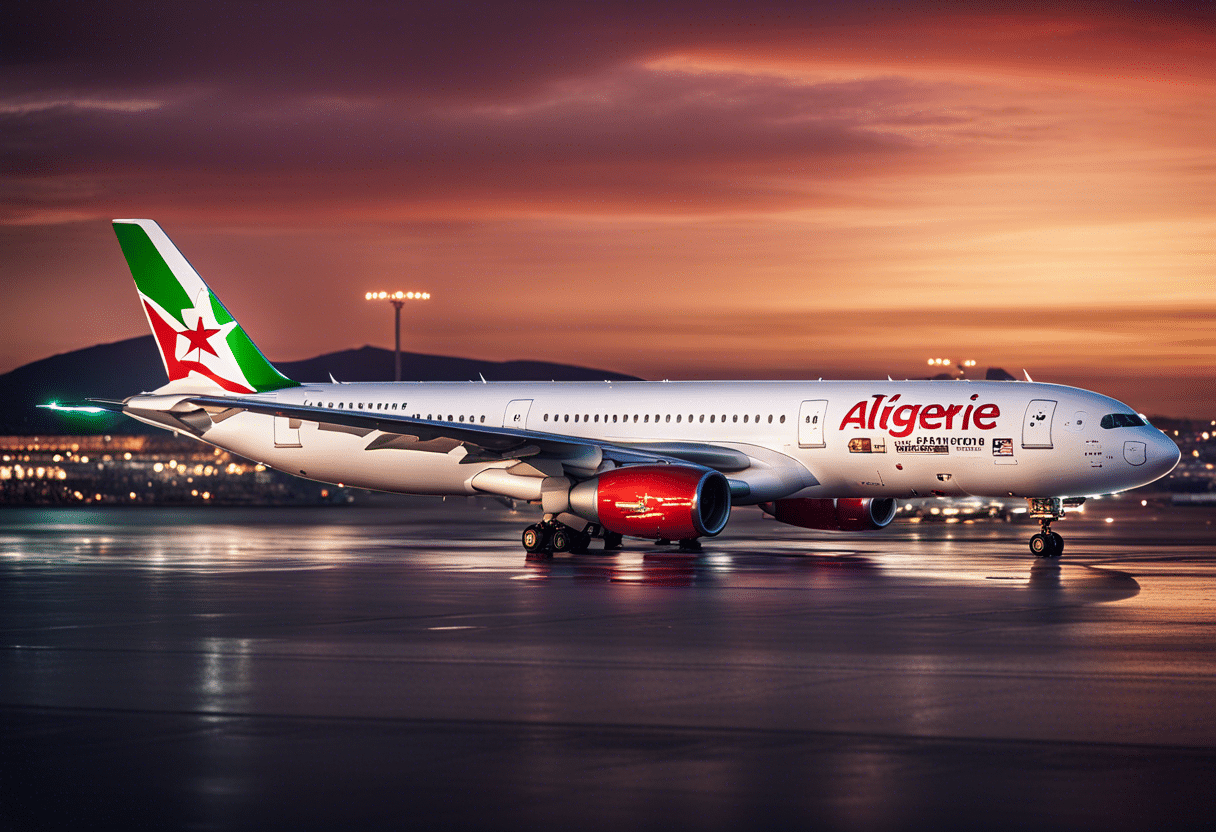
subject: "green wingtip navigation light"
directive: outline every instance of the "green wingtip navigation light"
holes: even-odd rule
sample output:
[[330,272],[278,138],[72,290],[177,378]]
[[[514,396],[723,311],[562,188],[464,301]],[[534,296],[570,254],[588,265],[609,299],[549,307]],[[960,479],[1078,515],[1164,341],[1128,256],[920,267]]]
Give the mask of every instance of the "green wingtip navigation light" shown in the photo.
[[46,404],[36,405],[40,408],[61,412],[96,414],[109,412],[104,408],[87,405],[61,405],[56,402],[51,402]]

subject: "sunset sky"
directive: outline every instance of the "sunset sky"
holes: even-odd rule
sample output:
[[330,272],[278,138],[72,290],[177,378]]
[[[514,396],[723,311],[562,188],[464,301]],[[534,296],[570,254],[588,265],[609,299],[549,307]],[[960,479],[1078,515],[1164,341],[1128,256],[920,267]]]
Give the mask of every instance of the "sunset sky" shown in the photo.
[[1216,14],[1205,4],[577,3],[292,3],[284,6],[214,3],[8,3],[0,14],[0,373],[44,356],[148,332],[109,219],[150,216],[161,224],[272,361],[371,344],[392,347],[392,307],[363,300],[367,289],[428,289],[435,298],[405,314],[407,349],[497,360],[524,358],[580,363],[655,378],[923,377],[929,356],[964,358],[1110,394],[1149,414],[1216,417]]

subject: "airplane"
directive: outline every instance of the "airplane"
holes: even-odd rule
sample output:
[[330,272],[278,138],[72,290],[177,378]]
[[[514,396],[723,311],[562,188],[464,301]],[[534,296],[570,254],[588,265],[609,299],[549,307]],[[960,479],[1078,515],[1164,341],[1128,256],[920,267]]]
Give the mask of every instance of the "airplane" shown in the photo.
[[620,548],[625,537],[673,543],[690,552],[726,529],[733,507],[753,505],[782,523],[810,529],[858,532],[885,528],[896,515],[897,501],[910,498],[1023,497],[1041,528],[1028,542],[1036,557],[1060,557],[1064,539],[1050,527],[1089,495],[1117,492],[1148,484],[1168,474],[1181,458],[1178,446],[1127,405],[1091,391],[1029,381],[707,381],[299,383],[282,375],[266,358],[155,221],[121,218],[112,222],[166,369],[168,384],[118,401],[91,399],[87,403],[189,436],[287,473],[322,482],[404,494],[492,496],[537,504],[544,517],[522,531],[522,547],[532,556],[584,552],[597,537],[608,550]]

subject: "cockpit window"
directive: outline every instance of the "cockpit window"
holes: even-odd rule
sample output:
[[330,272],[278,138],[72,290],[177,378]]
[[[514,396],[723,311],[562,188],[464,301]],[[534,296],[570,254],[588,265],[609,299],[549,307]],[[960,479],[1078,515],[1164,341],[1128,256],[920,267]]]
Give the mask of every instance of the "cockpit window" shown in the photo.
[[1135,414],[1116,413],[1103,416],[1100,422],[1101,429],[1109,429],[1123,427],[1140,427],[1145,425],[1144,420],[1139,416]]

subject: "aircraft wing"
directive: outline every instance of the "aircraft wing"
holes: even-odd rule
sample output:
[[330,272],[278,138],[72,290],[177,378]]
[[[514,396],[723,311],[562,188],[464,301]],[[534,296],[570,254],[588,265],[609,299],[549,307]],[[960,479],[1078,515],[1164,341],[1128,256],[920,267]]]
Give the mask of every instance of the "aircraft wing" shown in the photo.
[[735,450],[698,443],[609,443],[535,431],[483,425],[424,420],[398,414],[352,411],[274,402],[250,398],[201,395],[186,395],[178,400],[212,412],[214,418],[223,419],[228,411],[240,410],[357,430],[378,431],[387,436],[374,438],[368,449],[408,446],[392,444],[397,436],[421,442],[448,440],[464,445],[469,454],[461,461],[468,463],[524,458],[540,455],[564,461],[576,468],[596,468],[604,458],[623,464],[649,462],[684,462],[727,472],[742,470],[750,465],[749,456]]
[[317,423],[323,430],[344,430],[367,436],[377,431],[365,449],[403,448],[447,452],[462,445],[467,453],[460,461],[467,464],[505,460],[546,459],[560,462],[563,468],[577,475],[591,476],[606,459],[621,465],[663,462],[694,465],[727,474],[736,498],[772,499],[818,483],[816,479],[792,458],[756,447],[751,453],[736,448],[699,442],[610,442],[514,428],[423,420],[400,414],[352,411],[276,402],[236,396],[176,395],[170,397],[154,396],[144,400],[170,398],[174,404],[166,410],[141,408],[143,397],[133,397],[124,403],[90,399],[84,404],[134,413],[201,435],[211,424],[242,411]]

